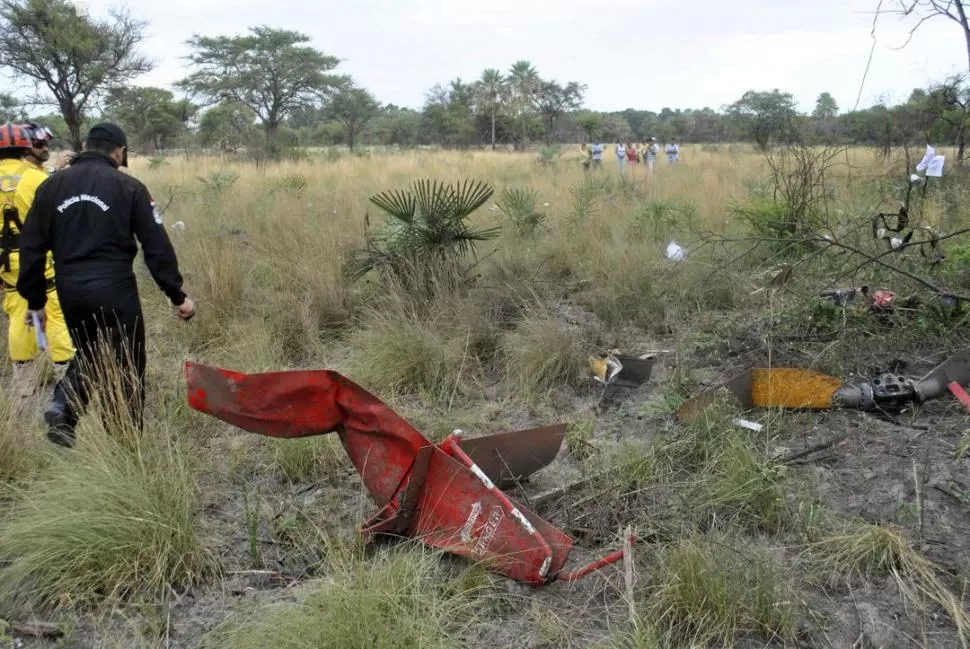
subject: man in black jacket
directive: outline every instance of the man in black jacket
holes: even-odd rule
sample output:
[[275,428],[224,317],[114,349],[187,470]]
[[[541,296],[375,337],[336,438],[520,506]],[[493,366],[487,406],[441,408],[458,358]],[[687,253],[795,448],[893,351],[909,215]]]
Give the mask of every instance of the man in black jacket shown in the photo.
[[50,441],[63,446],[74,446],[76,423],[91,399],[85,380],[105,381],[103,355],[109,345],[124,375],[124,394],[133,424],[140,429],[144,402],[146,354],[144,322],[132,263],[137,253],[136,237],[142,245],[145,261],[155,282],[178,309],[178,315],[185,321],[194,315],[194,304],[183,291],[176,255],[146,186],[118,169],[127,165],[127,144],[124,132],[113,123],[103,123],[90,128],[82,153],[76,156],[69,167],[57,173],[40,185],[20,238],[20,270],[16,289],[28,301],[28,319],[35,312],[43,325],[46,299],[44,265],[47,250],[52,251],[57,274],[56,289],[77,353],[63,379],[55,386],[54,397],[44,414]]

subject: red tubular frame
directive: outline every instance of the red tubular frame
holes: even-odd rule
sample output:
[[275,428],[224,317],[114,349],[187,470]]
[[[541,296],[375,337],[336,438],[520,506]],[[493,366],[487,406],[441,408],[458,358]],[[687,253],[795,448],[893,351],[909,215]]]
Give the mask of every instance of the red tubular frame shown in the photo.
[[[558,576],[557,579],[565,581],[575,581],[593,572],[618,561],[624,557],[624,550],[617,550],[601,558],[573,571]],[[630,539],[631,546],[636,542],[636,537],[631,534]]]

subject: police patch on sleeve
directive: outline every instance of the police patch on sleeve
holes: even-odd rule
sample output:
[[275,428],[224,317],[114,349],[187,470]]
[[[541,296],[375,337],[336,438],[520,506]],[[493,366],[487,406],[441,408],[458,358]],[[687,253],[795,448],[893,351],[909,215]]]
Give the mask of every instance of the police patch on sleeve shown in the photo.
[[156,223],[160,225],[162,224],[162,218],[157,208],[156,202],[154,200],[150,195],[150,204],[152,209],[153,217]]

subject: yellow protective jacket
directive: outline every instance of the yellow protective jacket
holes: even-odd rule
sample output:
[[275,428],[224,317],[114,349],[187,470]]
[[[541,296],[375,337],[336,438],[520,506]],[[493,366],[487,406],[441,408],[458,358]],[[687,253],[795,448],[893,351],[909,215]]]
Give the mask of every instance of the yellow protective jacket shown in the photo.
[[[0,263],[0,278],[9,287],[16,287],[19,268],[19,245],[17,241],[21,225],[25,221],[38,187],[49,177],[46,173],[26,160],[0,160],[0,211],[3,221],[0,225],[0,262],[5,248],[9,250],[9,271]],[[49,280],[54,277],[53,255],[49,252],[44,276]],[[19,226],[6,209],[8,205],[16,209],[16,219],[20,222]]]

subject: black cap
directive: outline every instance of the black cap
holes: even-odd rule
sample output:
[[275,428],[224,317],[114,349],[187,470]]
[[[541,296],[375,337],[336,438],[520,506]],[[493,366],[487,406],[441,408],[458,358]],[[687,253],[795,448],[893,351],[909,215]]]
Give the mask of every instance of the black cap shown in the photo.
[[117,125],[111,122],[103,122],[92,126],[87,135],[88,138],[106,140],[124,148],[122,159],[121,166],[127,167],[127,140],[124,131]]

